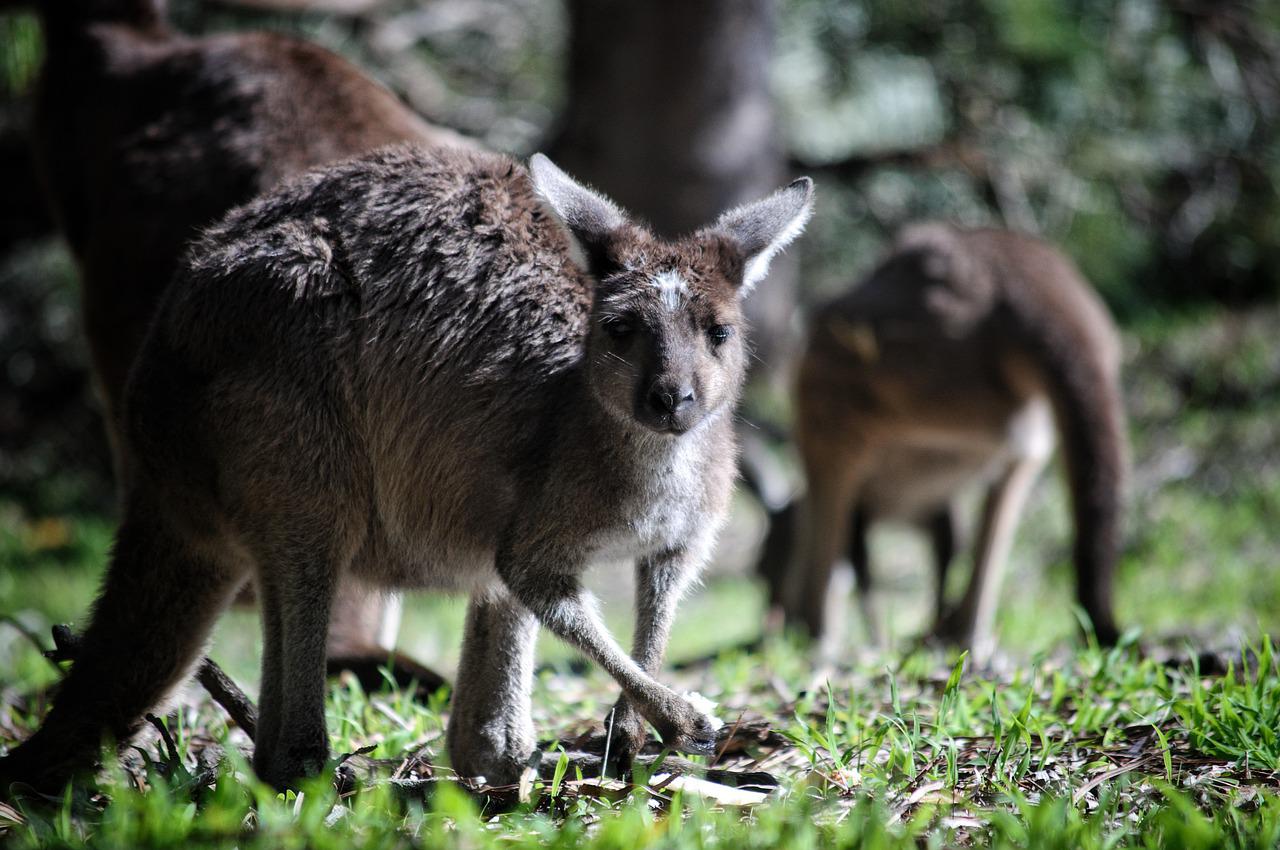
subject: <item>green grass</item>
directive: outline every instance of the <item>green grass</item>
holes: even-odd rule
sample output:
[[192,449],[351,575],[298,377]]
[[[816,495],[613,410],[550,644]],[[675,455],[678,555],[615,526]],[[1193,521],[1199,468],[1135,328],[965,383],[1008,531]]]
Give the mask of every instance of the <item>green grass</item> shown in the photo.
[[[181,758],[167,760],[159,744],[148,745],[146,763],[109,772],[100,782],[112,801],[76,797],[22,810],[10,836],[15,846],[161,847],[166,846],[315,847],[448,846],[730,847],[1085,846],[1271,846],[1280,836],[1280,803],[1275,796],[1280,679],[1269,643],[1264,641],[1248,664],[1256,674],[1203,681],[1195,671],[1140,658],[1133,647],[1054,652],[1004,673],[967,671],[962,657],[948,669],[937,653],[912,653],[890,671],[867,662],[841,671],[836,683],[793,698],[811,675],[804,653],[782,641],[749,658],[730,653],[699,672],[674,677],[720,702],[719,715],[731,724],[740,712],[770,717],[786,738],[749,752],[784,781],[773,798],[749,810],[716,806],[677,792],[662,799],[642,785],[620,786],[616,800],[591,796],[572,770],[534,783],[514,810],[483,813],[476,799],[445,782],[429,795],[396,792],[385,780],[340,800],[328,780],[315,780],[299,794],[278,795],[257,784],[216,709],[203,702],[184,708],[167,720]],[[368,696],[346,682],[332,689],[328,717],[336,753],[368,747],[370,759],[396,759],[423,746],[440,750],[443,703],[418,705],[403,694]],[[613,689],[595,673],[567,700],[561,674],[543,673],[535,697],[540,730],[553,733],[603,712]],[[196,779],[196,754],[211,738],[229,745],[214,782]],[[126,790],[144,775],[148,793]]]
[[[1133,422],[1135,470],[1127,544],[1117,582],[1119,615],[1132,630],[1120,647],[1104,650],[1077,640],[1070,596],[1069,529],[1061,486],[1051,476],[1040,485],[1019,535],[997,623],[1003,652],[978,669],[954,653],[910,648],[925,618],[928,578],[920,542],[892,529],[875,534],[880,605],[889,615],[893,637],[885,651],[861,646],[853,629],[842,664],[819,676],[805,647],[775,639],[755,653],[731,648],[754,635],[763,609],[760,589],[721,564],[682,609],[670,654],[686,660],[720,649],[712,660],[662,675],[672,685],[708,696],[727,726],[772,727],[779,735],[751,740],[716,766],[771,773],[779,786],[757,805],[728,805],[636,777],[629,783],[583,775],[568,758],[497,807],[495,795],[453,784],[444,754],[445,694],[423,704],[400,692],[367,695],[351,680],[334,682],[327,706],[333,753],[363,752],[349,762],[362,778],[340,796],[327,778],[284,796],[261,787],[246,764],[250,744],[199,692],[188,693],[165,720],[177,757],[152,734],[121,764],[111,757],[96,790],[0,813],[0,841],[15,847],[590,847],[594,848],[913,847],[1274,847],[1280,844],[1280,673],[1270,635],[1280,634],[1280,526],[1280,394],[1274,386],[1280,349],[1271,332],[1278,310],[1246,316],[1201,317],[1139,329],[1131,338],[1127,389]],[[82,619],[110,545],[111,524],[97,517],[39,517],[0,507],[0,612],[43,641],[52,623]],[[544,639],[534,700],[536,728],[549,748],[597,726],[616,696],[616,686],[596,670],[574,676],[565,647]],[[0,745],[28,735],[45,709],[57,673],[18,629],[0,623]],[[448,670],[456,663],[463,602],[419,595],[409,604],[401,647]],[[225,617],[211,652],[251,693],[256,685],[257,625],[251,611]],[[616,589],[618,567],[601,567],[596,577],[611,625],[624,637],[629,631],[629,595]],[[441,780],[393,787],[389,776],[416,752]],[[742,550],[734,538],[750,525],[735,522],[724,550]],[[1203,662],[1231,662],[1226,674],[1196,667]]]

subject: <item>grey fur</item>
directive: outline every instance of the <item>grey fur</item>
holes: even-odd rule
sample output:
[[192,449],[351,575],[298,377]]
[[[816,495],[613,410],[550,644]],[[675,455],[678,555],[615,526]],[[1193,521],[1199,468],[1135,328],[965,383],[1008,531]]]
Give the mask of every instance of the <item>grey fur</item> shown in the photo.
[[570,234],[575,261],[584,268],[588,268],[588,252],[603,246],[611,234],[626,223],[624,215],[610,200],[574,181],[543,154],[535,154],[530,160],[529,169],[537,191],[551,211]]
[[766,276],[772,259],[802,231],[812,213],[809,197],[812,184],[803,177],[765,201],[741,206],[723,214],[717,221],[717,228],[733,237],[749,260],[744,275],[744,283],[749,289]]
[[[258,773],[277,786],[317,771],[328,753],[323,717],[324,626],[336,581],[345,572],[376,585],[455,588],[473,597],[448,731],[454,769],[501,783],[516,779],[534,744],[529,708],[532,643],[537,622],[594,659],[623,686],[612,749],[625,763],[642,742],[645,720],[676,750],[709,753],[713,727],[690,703],[655,680],[678,597],[708,555],[728,504],[736,460],[732,413],[746,366],[740,303],[743,270],[751,260],[732,235],[715,227],[666,243],[624,219],[594,244],[593,276],[574,265],[563,227],[579,220],[571,203],[547,210],[523,167],[507,158],[476,152],[394,148],[310,174],[231,214],[196,244],[179,285],[169,287],[126,394],[125,434],[138,461],[122,531],[140,539],[118,547],[87,642],[102,647],[91,665],[77,664],[67,681],[82,714],[73,717],[60,699],[40,732],[14,755],[27,765],[52,752],[68,763],[103,730],[127,732],[200,644],[224,593],[245,574],[253,575],[262,593],[265,639]],[[606,632],[579,577],[591,560],[636,557],[640,582],[636,647],[629,657]],[[170,588],[163,611],[145,605],[160,627],[184,632],[181,654],[155,672],[112,588],[138,578]],[[112,714],[116,693],[84,694],[80,682],[97,679],[93,664],[128,664],[143,683],[121,716]],[[688,293],[673,311],[652,281],[663,272],[679,273]],[[546,202],[599,197],[538,166],[558,182]],[[807,216],[813,187],[805,181],[796,216]],[[196,569],[207,594],[186,595]],[[760,203],[762,216],[777,208],[777,195]]]

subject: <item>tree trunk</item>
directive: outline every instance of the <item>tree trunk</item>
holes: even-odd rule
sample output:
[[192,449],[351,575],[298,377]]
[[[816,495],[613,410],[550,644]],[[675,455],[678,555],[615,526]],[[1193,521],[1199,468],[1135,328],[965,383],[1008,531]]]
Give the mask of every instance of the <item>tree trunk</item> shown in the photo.
[[[668,237],[685,233],[711,221],[720,211],[771,192],[785,181],[785,159],[777,139],[769,70],[774,34],[774,3],[766,0],[569,0],[568,105],[551,155],[573,175],[593,184]],[[757,379],[776,380],[784,373],[791,349],[791,318],[794,307],[795,263],[784,256],[748,300]]]

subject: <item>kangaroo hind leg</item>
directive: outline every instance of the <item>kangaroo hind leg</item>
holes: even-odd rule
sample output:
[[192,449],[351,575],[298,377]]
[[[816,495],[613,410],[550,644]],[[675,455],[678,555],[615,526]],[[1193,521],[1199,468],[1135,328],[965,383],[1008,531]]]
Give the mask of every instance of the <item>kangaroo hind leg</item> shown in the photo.
[[850,581],[848,569],[837,572],[837,564],[853,539],[851,527],[867,454],[864,446],[825,446],[815,440],[802,443],[809,488],[799,512],[799,535],[792,567],[793,585],[788,607],[788,620],[799,624],[820,644],[824,652],[837,647],[843,636]]
[[[260,778],[281,790],[304,777],[318,775],[323,769],[329,753],[325,715],[326,675],[326,638],[338,580],[349,564],[351,552],[347,541],[322,534],[310,537],[300,532],[279,535],[279,539],[253,546],[259,572],[264,638],[259,734],[255,743],[254,766]],[[280,519],[280,528],[298,529],[297,525]]]
[[990,487],[984,503],[973,568],[967,590],[958,607],[940,620],[935,630],[935,636],[970,648],[975,658],[980,660],[988,657],[994,648],[993,631],[996,605],[1005,568],[1019,519],[1035,482],[1046,463],[1046,457],[1030,456],[1014,460]]

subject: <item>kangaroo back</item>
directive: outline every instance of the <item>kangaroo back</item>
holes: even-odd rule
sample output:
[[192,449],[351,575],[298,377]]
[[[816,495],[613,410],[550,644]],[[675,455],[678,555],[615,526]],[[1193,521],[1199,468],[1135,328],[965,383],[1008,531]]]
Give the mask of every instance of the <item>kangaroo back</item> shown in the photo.
[[160,296],[174,272],[187,242],[231,208],[303,170],[395,143],[466,144],[462,138],[424,123],[385,89],[338,56],[308,42],[264,32],[190,38],[163,27],[163,0],[50,0],[40,6],[50,43],[33,118],[38,166],[52,209],[76,257],[83,277],[85,319],[96,376],[111,417],[120,400],[126,377]]
[[1113,321],[1096,293],[1067,258],[1043,243],[1013,233],[985,231],[975,235],[979,248],[993,265],[1004,267],[1001,307],[1014,320],[1008,323],[1020,348],[1030,357],[1050,395],[1062,444],[1076,531],[1074,550],[1078,598],[1091,619],[1096,635],[1105,644],[1118,638],[1112,603],[1113,572],[1121,540],[1121,523],[1128,464],[1126,425],[1119,379],[1120,343]]

